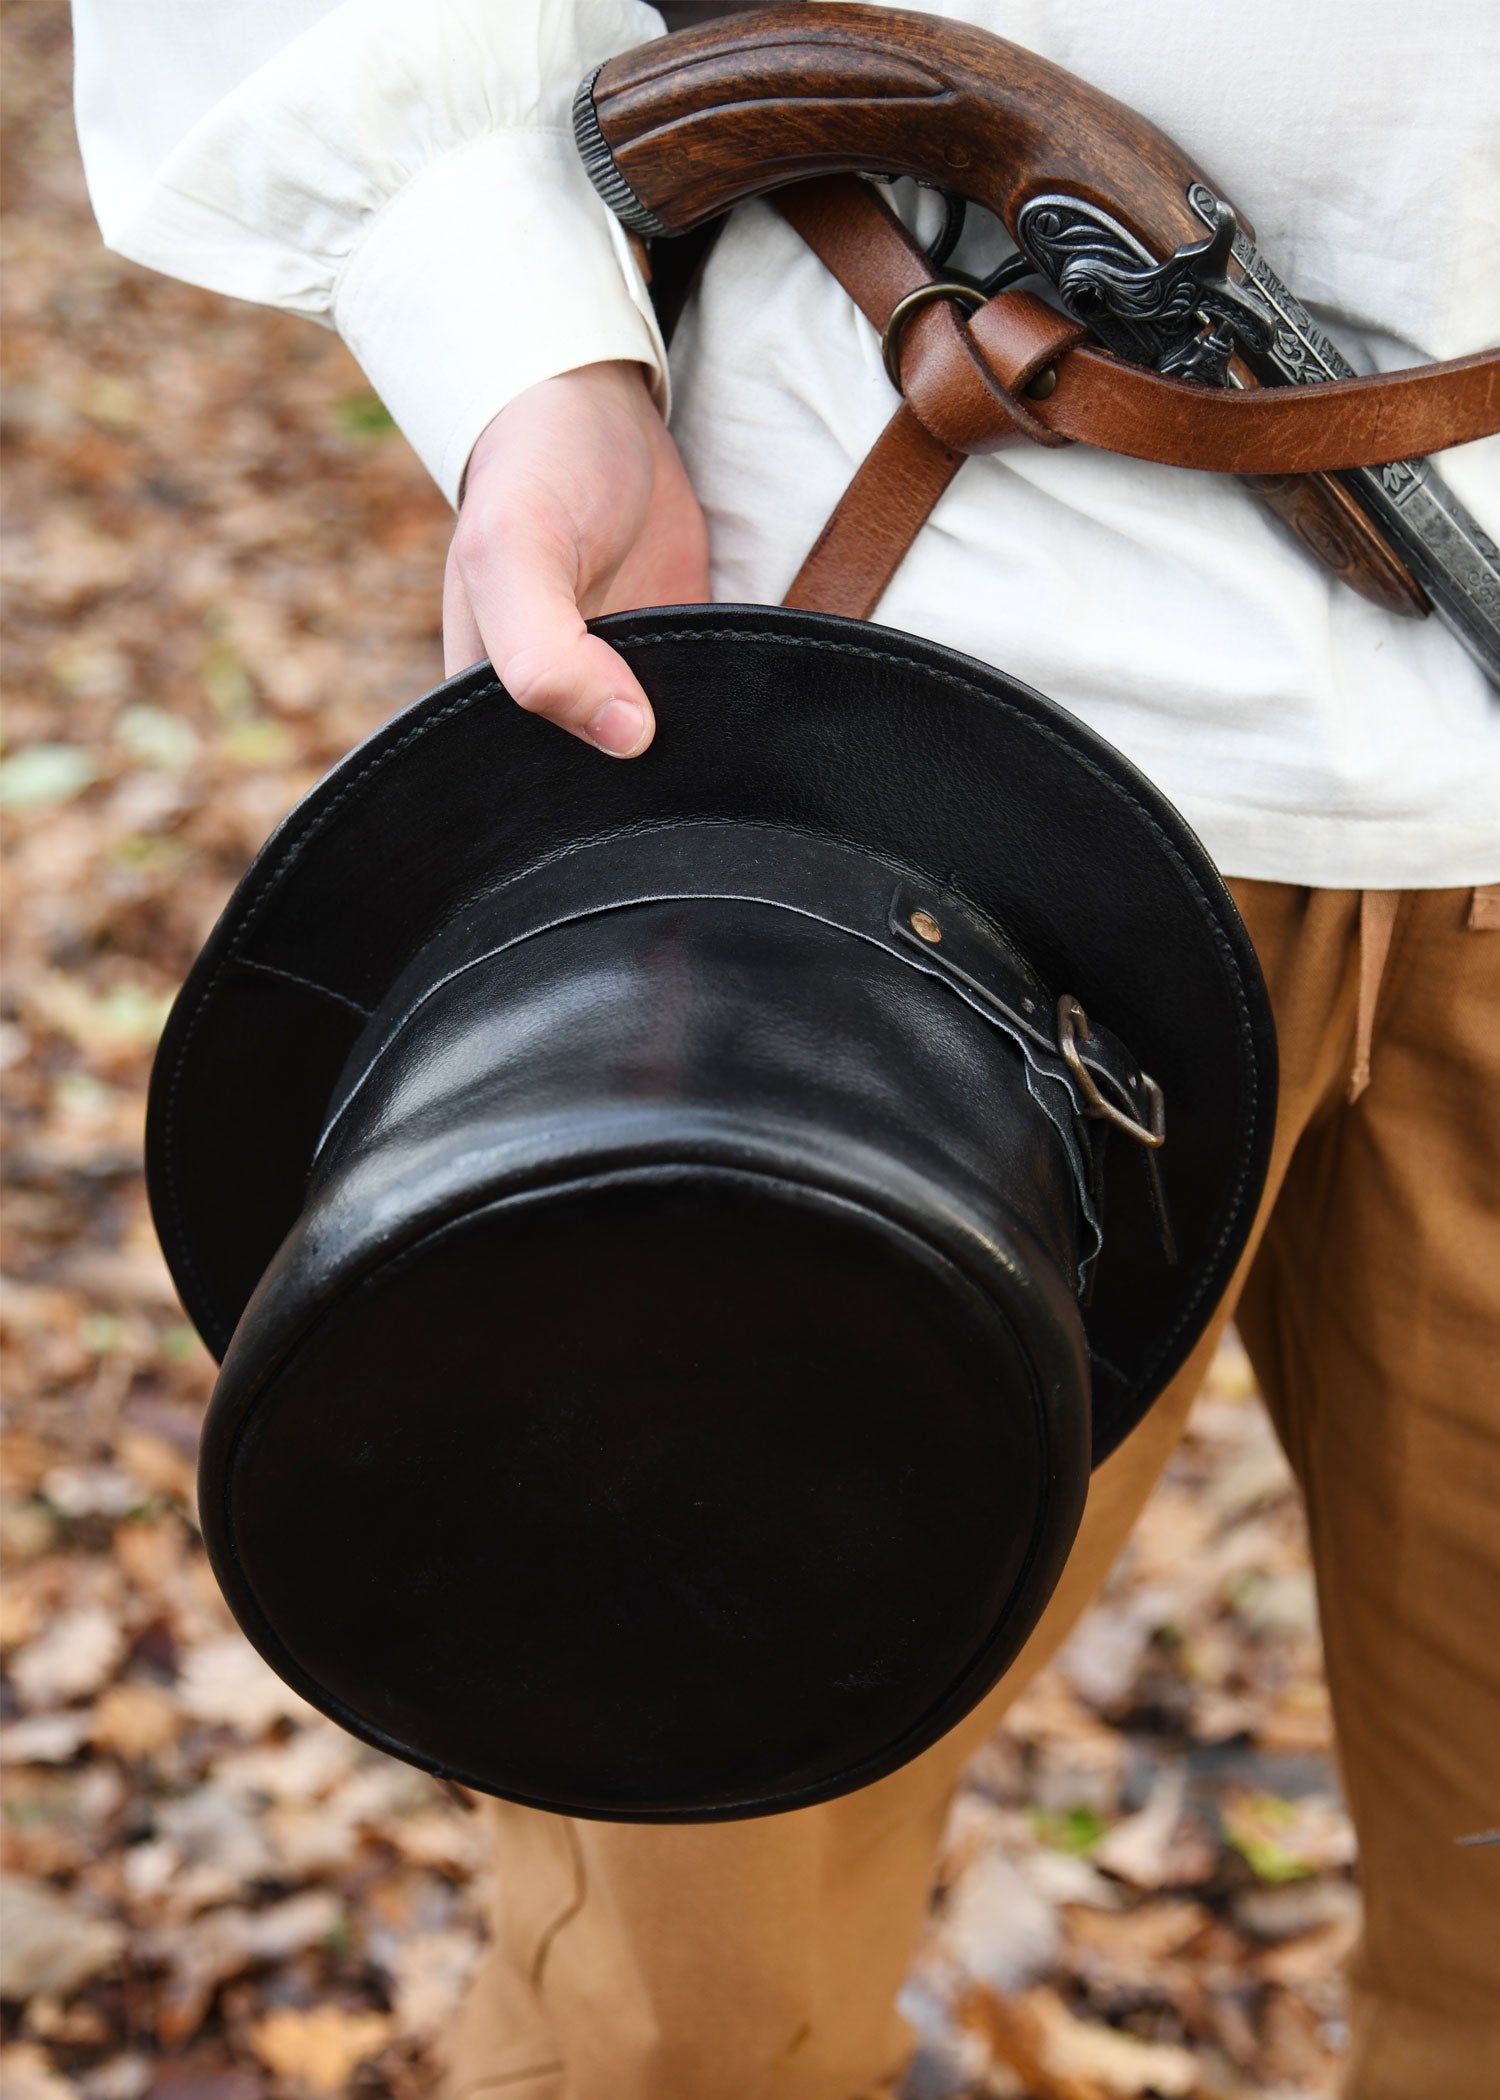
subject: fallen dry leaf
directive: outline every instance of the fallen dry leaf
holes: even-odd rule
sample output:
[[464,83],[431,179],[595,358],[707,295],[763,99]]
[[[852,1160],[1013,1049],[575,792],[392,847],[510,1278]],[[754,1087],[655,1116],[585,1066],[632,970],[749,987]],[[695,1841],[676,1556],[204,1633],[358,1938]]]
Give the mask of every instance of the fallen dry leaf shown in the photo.
[[454,1929],[415,1935],[402,1943],[389,1964],[396,2024],[402,2032],[419,2036],[436,2036],[456,2012],[479,1959],[480,1949],[470,1931]]
[[388,2015],[369,2012],[348,2012],[329,2004],[306,2011],[280,2007],[255,2024],[250,2036],[257,2055],[278,2075],[293,2080],[315,2095],[333,2095],[344,2091],[354,2067],[376,2055],[390,2037],[393,2025]]
[[155,1821],[160,1843],[169,1847],[172,1863],[168,1880],[174,1908],[185,1913],[227,1901],[249,1885],[271,1877],[276,1861],[268,1830],[243,1797],[211,1780],[178,1799],[161,1805]]
[[1056,1954],[1060,1926],[1055,1908],[1001,1852],[987,1851],[976,1856],[947,1894],[943,1915],[943,1947],[967,1978],[999,1992],[1012,1992],[1046,1973]]
[[1234,1900],[1234,1920],[1241,1929],[1266,1942],[1278,1942],[1296,1938],[1330,1924],[1352,1921],[1357,1925],[1362,1909],[1359,1890],[1346,1880],[1320,1877],[1246,1890]]
[[1268,1752],[1292,1754],[1310,1752],[1331,1756],[1334,1745],[1332,1713],[1327,1687],[1320,1682],[1300,1680],[1283,1687],[1270,1705],[1253,1715],[1251,1722],[1258,1741]]
[[1164,1766],[1153,1782],[1152,1791],[1144,1807],[1115,1826],[1097,1846],[1092,1855],[1096,1865],[1139,1887],[1152,1889],[1162,1886],[1167,1877],[1168,1855],[1181,1818],[1186,1792],[1186,1773],[1181,1765]]
[[[8,1584],[0,1594],[0,1651],[16,1649],[35,1638],[45,1621],[45,1605],[32,1586],[22,1584],[13,1572]],[[7,1564],[13,1571],[16,1564],[12,1561]]]
[[1332,1919],[1303,1936],[1284,1942],[1262,1954],[1257,1965],[1261,1975],[1269,1982],[1301,1990],[1323,1983],[1340,1973],[1359,1939],[1360,1923],[1357,1913],[1340,1918]]
[[150,2059],[139,2051],[132,2050],[104,2059],[89,2070],[81,2085],[86,2100],[145,2100],[153,2086],[153,2069]]
[[[0,1498],[0,1565],[11,1568],[50,1552],[57,1543],[57,1524],[52,1512],[39,1501],[8,1495]],[[7,1478],[5,1471],[0,1471],[0,1478]]]
[[83,1712],[66,1711],[57,1713],[33,1715],[0,1728],[0,1764],[67,1763],[74,1757],[89,1733],[89,1716]]
[[318,1719],[310,1726],[294,1730],[285,1739],[230,1752],[218,1761],[215,1773],[221,1785],[274,1801],[301,1803],[318,1801],[351,1771],[360,1754],[356,1741],[331,1723]]
[[190,1459],[165,1439],[148,1430],[127,1425],[120,1431],[119,1448],[122,1466],[151,1493],[172,1498],[191,1510],[195,1507],[196,1485],[196,1467]]
[[372,1827],[413,1864],[437,1867],[451,1873],[471,1874],[481,1870],[488,1852],[484,1830],[471,1815],[454,1816],[450,1806],[412,1811],[407,1809],[375,1821]]
[[1319,2075],[1324,2055],[1319,2032],[1322,2023],[1319,2013],[1309,2004],[1290,1991],[1275,1988],[1268,1993],[1261,2017],[1263,2064],[1279,2087],[1304,2087]]
[[1121,1887],[1106,1877],[1087,1858],[1042,1847],[1023,1858],[1020,1864],[1029,1884],[1054,1905],[1081,1907],[1110,1911],[1120,1909],[1125,1900]]
[[133,1588],[145,1598],[159,1598],[171,1591],[188,1555],[184,1522],[174,1514],[166,1514],[149,1521],[134,1520],[117,1526],[112,1539],[115,1560]]
[[311,1719],[314,1710],[276,1676],[242,1636],[230,1635],[194,1649],[184,1659],[178,1693],[184,1710],[199,1720],[229,1726],[253,1735],[282,1719]]
[[42,1487],[47,1500],[64,1515],[71,1518],[93,1515],[118,1518],[145,1501],[146,1493],[141,1484],[117,1466],[106,1465],[52,1467],[43,1478]]
[[1088,1909],[1069,1919],[1069,1939],[1075,1960],[1080,1953],[1088,1956],[1090,1972],[1106,1984],[1148,1988],[1162,1980],[1165,1963],[1182,1952],[1211,1924],[1211,1914],[1205,1906],[1187,1899],[1157,1900],[1118,1914]]
[[148,1682],[122,1681],[109,1686],[100,1697],[87,1724],[89,1738],[96,1748],[119,1756],[132,1763],[155,1756],[172,1744],[184,1723],[177,1701],[164,1688]]
[[962,2015],[966,2025],[983,2036],[996,2056],[1017,2073],[1037,2100],[1133,2100],[1133,2096],[1152,2094],[1160,2100],[1178,2100],[1193,2093],[1198,2084],[1198,2068],[1190,2051],[1175,2045],[1152,2043],[1108,2026],[1077,2020],[1055,1992],[1040,1986],[1009,2000],[981,1990],[965,2000]]
[[110,2025],[98,2006],[83,1998],[67,2004],[59,1998],[36,1994],[27,2003],[24,2016],[24,2030],[27,2038],[71,2049],[92,2048],[107,2042],[110,2037]]
[[35,2044],[22,2042],[0,2048],[0,2091],[6,2100],[77,2100],[78,2089],[66,2078],[52,2067],[46,2052]]
[[0,1879],[0,1997],[23,2001],[39,1995],[63,1999],[118,1961],[125,1948],[127,1935],[118,1923],[60,1895],[52,1887],[14,1874]]
[[358,1819],[342,1810],[338,1802],[279,1802],[257,1816],[258,1827],[262,1828],[275,1856],[279,1874],[288,1880],[335,1874],[359,1853],[362,1835]]
[[1356,1851],[1352,1828],[1343,1807],[1329,1795],[1312,1795],[1293,1801],[1264,1790],[1236,1788],[1227,1792],[1221,1813],[1226,1836],[1262,1880],[1281,1882],[1352,1863]]
[[172,1925],[148,1935],[143,1944],[148,1956],[167,1965],[168,1975],[158,2009],[158,2033],[167,2047],[178,2048],[198,2031],[217,1986],[261,1963],[280,1962],[323,1940],[339,1926],[343,1906],[330,1891],[309,1891],[255,1913],[231,1906],[197,1916],[188,1931]]
[[1014,2074],[1031,2100],[1107,2100],[1104,2091],[1096,2082],[1054,2070],[1048,2062],[1046,2032],[1035,2008],[1021,2001],[1003,1998],[981,1990],[967,1994],[956,2009],[961,2029],[982,2042],[991,2060]]
[[1180,1582],[1147,1584],[1105,1599],[1084,1619],[1059,1654],[1056,1665],[1095,1710],[1109,1712],[1125,1699],[1133,1687],[1145,1650],[1159,1629],[1180,1617],[1191,1593]]
[[57,1618],[12,1656],[7,1669],[22,1703],[33,1709],[63,1704],[97,1692],[113,1672],[125,1652],[124,1635],[116,1617],[103,1606],[85,1606]]

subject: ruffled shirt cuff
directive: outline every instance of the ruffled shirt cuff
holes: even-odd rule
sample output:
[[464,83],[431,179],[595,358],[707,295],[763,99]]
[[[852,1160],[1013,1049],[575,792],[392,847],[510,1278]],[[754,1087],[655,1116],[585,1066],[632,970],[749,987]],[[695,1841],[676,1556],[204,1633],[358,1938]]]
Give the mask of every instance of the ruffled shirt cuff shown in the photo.
[[525,389],[562,372],[607,359],[635,360],[647,367],[661,399],[667,360],[643,280],[620,225],[600,206],[568,134],[531,131],[481,136],[422,170],[372,220],[339,276],[332,299],[333,322],[446,497],[456,502],[471,447],[492,417]]
[[[93,202],[107,242],[132,259],[220,292],[265,302],[337,327],[445,495],[455,501],[470,450],[488,420],[530,385],[605,358],[640,360],[664,399],[666,358],[647,292],[623,231],[589,184],[571,135],[570,103],[577,80],[602,59],[660,32],[661,16],[636,0],[341,0],[255,66],[242,39],[225,57],[226,79],[209,88],[204,52],[179,56],[182,96],[207,103],[175,140],[135,135],[130,66],[171,70],[174,45],[161,4],[143,9],[151,33],[137,51],[114,10],[80,13],[78,121]],[[233,42],[237,17],[228,13],[222,34]]]

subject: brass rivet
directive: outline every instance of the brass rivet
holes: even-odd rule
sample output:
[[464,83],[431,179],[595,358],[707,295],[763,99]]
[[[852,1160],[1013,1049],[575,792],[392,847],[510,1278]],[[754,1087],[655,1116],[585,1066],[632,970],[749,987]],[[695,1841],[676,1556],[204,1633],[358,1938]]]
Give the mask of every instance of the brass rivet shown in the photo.
[[933,945],[942,941],[942,931],[937,921],[925,910],[918,909],[911,914],[909,922],[914,932],[923,940]]
[[1024,997],[1021,1002],[1023,1012],[1029,1015],[1035,1012],[1035,1001],[1028,997]]
[[1048,366],[1023,389],[1027,397],[1040,401],[1048,399],[1057,388],[1057,375],[1054,367]]

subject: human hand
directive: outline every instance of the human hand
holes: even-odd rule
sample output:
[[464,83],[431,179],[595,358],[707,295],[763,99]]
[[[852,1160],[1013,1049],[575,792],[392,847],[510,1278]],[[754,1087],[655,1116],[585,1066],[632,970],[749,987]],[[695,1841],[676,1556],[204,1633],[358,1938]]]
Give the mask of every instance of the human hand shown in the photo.
[[586,632],[585,619],[613,610],[705,600],[708,596],[707,528],[677,451],[649,395],[643,366],[620,361],[592,364],[537,384],[516,398],[485,427],[471,454],[464,497],[447,562],[444,592],[444,652],[449,675],[486,655],[513,699],[615,757],[634,757],[648,747],[656,726],[644,691],[616,651]]

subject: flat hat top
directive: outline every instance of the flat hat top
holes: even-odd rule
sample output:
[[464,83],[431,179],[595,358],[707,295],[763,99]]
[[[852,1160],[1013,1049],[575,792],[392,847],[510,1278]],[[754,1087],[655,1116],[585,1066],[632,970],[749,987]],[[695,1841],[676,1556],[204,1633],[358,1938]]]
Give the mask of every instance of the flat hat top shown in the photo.
[[1006,1317],[937,1250],[872,1213],[754,1173],[652,1174],[644,1169],[476,1208],[367,1275],[263,1379],[258,1355],[240,1379],[237,1343],[205,1434],[202,1516],[214,1568],[241,1625],[281,1676],[347,1728],[465,1784],[562,1812],[672,1820],[764,1812],[825,1798],[904,1762],[981,1696],[1042,1606],[1075,1523],[1087,1469],[1081,1409],[1060,1425]]
[[594,626],[629,660],[658,713],[658,738],[643,759],[615,764],[513,706],[483,664],[422,698],[350,755],[287,817],[240,885],[174,1007],[153,1078],[147,1161],[157,1225],[184,1302],[209,1344],[221,1355],[257,1281],[301,1209],[307,1174],[344,1061],[367,1019],[423,944],[485,893],[585,843],[684,822],[771,825],[836,841],[955,891],[1008,935],[1046,981],[1120,1036],[1166,1094],[1169,1138],[1159,1157],[1180,1258],[1164,1264],[1144,1174],[1119,1139],[1107,1179],[1103,1253],[1085,1323],[1094,1364],[1096,1460],[1121,1439],[1188,1352],[1229,1278],[1253,1217],[1269,1146],[1275,1095],[1274,1035],[1249,939],[1205,851],[1175,811],[1122,757],[1064,711],[1003,674],[916,638],[826,615],[721,605],[617,615]]

